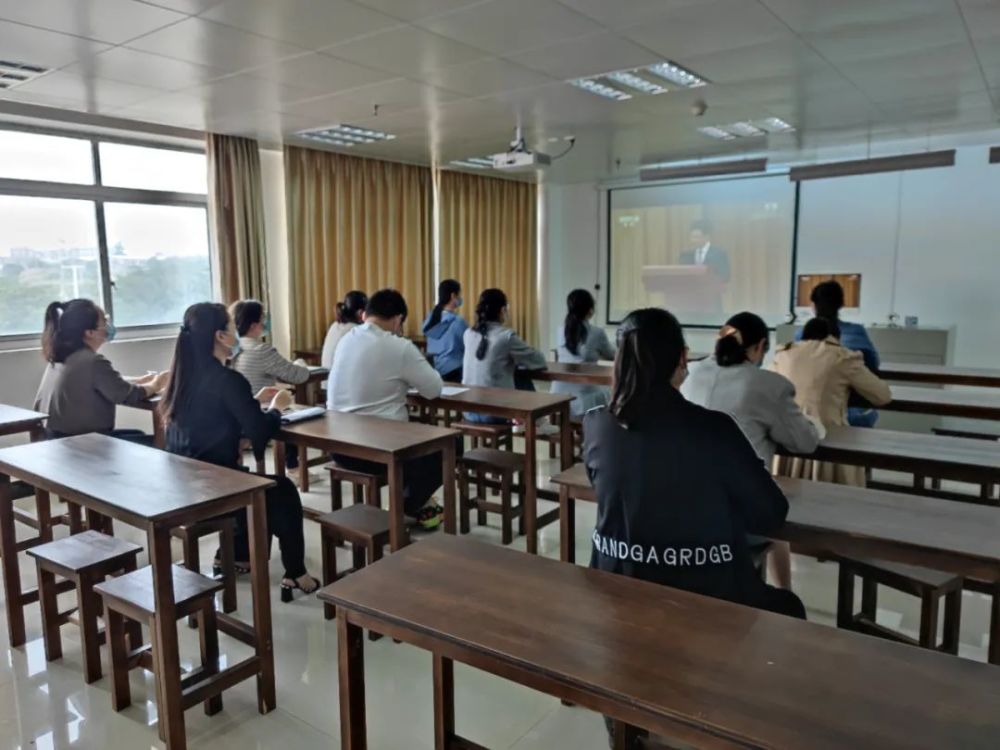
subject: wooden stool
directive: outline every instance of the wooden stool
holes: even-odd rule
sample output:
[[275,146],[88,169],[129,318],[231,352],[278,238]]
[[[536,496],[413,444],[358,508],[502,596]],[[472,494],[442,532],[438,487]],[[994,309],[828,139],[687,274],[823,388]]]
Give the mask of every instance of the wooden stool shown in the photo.
[[[237,606],[236,580],[237,576],[234,551],[235,531],[235,519],[231,516],[223,516],[175,528],[170,532],[182,542],[184,566],[192,572],[200,573],[200,555],[199,542],[201,538],[215,533],[219,534],[220,565],[213,564],[213,576],[223,582],[222,611],[228,613],[235,611]],[[193,627],[197,624],[194,616],[189,619],[189,625]]]
[[[101,678],[100,646],[105,640],[105,632],[99,631],[100,601],[94,590],[107,576],[124,571],[134,571],[141,546],[94,531],[85,532],[29,549],[26,553],[36,559],[45,655],[48,662],[62,657],[60,626],[72,621],[71,616],[74,611],[78,611],[77,623],[80,629],[84,664],[85,681],[89,684]],[[74,584],[77,592],[77,608],[59,613],[57,597],[59,590],[55,580],[57,575]],[[140,636],[138,630],[133,630],[131,635],[137,643]]]
[[[465,453],[458,461],[460,525],[461,533],[469,533],[469,510],[474,506],[477,510],[477,524],[485,525],[487,511],[500,513],[502,525],[502,543],[506,545],[512,542],[512,519],[516,516],[519,522],[518,533],[523,534],[523,507],[520,501],[516,507],[512,505],[512,498],[515,474],[521,474],[523,480],[524,455],[491,448],[476,448]],[[500,480],[500,503],[491,502],[484,490],[486,474],[498,475]],[[469,481],[476,481],[480,494],[470,499],[468,485]]]
[[[132,623],[144,624],[155,634],[156,618],[152,568],[148,566],[117,578],[109,579],[93,588],[103,599],[109,651],[109,664],[112,680],[111,689],[113,709],[118,712],[132,704],[128,671],[139,666],[154,673],[158,656],[155,636],[150,646],[127,644],[124,637],[125,629]],[[158,676],[156,680],[158,705],[163,706],[161,690],[179,691],[219,672],[218,635],[214,596],[224,586],[221,582],[172,565],[174,598],[178,620],[196,613],[200,639],[201,667],[186,675],[178,684],[162,685]],[[182,711],[190,708],[202,696],[206,715],[212,716],[222,710],[222,688],[214,686],[208,690],[181,696]],[[163,723],[160,721],[160,735],[163,740]]]
[[336,461],[331,461],[323,467],[329,472],[331,484],[331,511],[336,511],[343,508],[343,499],[341,482],[346,481],[352,485],[354,504],[368,504],[377,508],[381,507],[380,489],[388,484],[386,472],[370,473],[348,469],[341,466]]
[[464,435],[470,438],[473,449],[481,447],[500,449],[505,447],[508,451],[513,449],[513,426],[508,423],[495,424],[460,421],[451,424],[450,428],[458,430]]
[[[958,652],[963,577],[951,574],[908,565],[868,560],[841,559],[838,586],[838,627],[947,653],[954,654]],[[920,634],[917,640],[876,623],[877,597],[877,583],[919,597],[921,601]],[[861,612],[854,614],[854,576],[862,579],[862,593]],[[942,641],[938,646],[937,638],[939,601],[945,599]]]
[[[383,547],[389,543],[390,518],[388,511],[365,504],[356,504],[321,516],[318,520],[321,528],[322,576],[324,586],[379,560],[382,556]],[[353,568],[337,573],[336,551],[342,542],[350,543],[353,551]],[[328,620],[335,618],[335,606],[324,603],[324,617]],[[369,632],[370,640],[377,640],[381,635]]]

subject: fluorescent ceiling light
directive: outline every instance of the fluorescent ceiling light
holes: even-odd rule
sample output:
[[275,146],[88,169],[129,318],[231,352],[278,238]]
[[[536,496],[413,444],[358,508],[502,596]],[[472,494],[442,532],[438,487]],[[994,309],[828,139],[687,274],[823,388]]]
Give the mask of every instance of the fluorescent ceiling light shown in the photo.
[[484,169],[488,168],[486,165],[469,160],[454,160],[450,162],[451,165],[461,167],[473,169]]
[[886,157],[821,164],[792,168],[789,173],[789,179],[793,181],[900,171],[949,166],[953,166],[955,159],[955,149],[930,152],[925,152]]
[[767,171],[767,158],[752,159],[721,161],[687,164],[683,164],[675,166],[665,165],[652,165],[640,169],[640,181],[655,181],[686,178],[762,172]]
[[48,72],[47,68],[18,61],[0,59],[0,89],[10,89],[30,81]]
[[721,127],[733,135],[740,137],[755,137],[765,135],[765,132],[751,123],[745,121],[741,121],[722,126]]
[[591,79],[576,79],[568,82],[572,85],[587,91],[609,99],[620,101],[631,99],[632,95],[626,92],[608,85],[600,83]]
[[670,61],[665,61],[648,66],[646,70],[666,80],[687,88],[694,88],[706,85],[708,81],[686,69]]
[[713,126],[705,126],[697,128],[697,131],[707,136],[721,140],[734,140],[736,136],[719,127]]
[[794,131],[795,129],[792,125],[778,117],[769,117],[759,121],[755,121],[755,125],[769,133],[781,133]]
[[296,133],[299,137],[333,144],[342,147],[348,147],[358,144],[369,144],[396,139],[395,135],[381,131],[340,124],[328,127],[303,131]]
[[608,78],[622,84],[646,94],[654,95],[666,93],[668,89],[656,83],[650,81],[632,72],[626,71],[619,71],[607,75]]

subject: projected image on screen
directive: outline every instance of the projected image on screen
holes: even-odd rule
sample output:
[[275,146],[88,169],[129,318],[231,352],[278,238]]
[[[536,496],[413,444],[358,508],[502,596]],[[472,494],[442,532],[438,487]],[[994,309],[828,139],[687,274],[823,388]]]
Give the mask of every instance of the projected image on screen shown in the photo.
[[651,306],[663,307],[674,313],[684,325],[721,325],[733,312],[752,310],[772,325],[783,322],[790,306],[795,189],[786,176],[766,176],[611,190],[610,213],[609,322],[621,321],[632,309]]

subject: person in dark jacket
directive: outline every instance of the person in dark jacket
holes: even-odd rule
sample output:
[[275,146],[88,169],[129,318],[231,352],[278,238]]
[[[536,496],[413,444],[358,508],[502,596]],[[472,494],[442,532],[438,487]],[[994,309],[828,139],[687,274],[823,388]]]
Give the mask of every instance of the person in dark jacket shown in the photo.
[[[589,411],[584,420],[584,461],[599,502],[593,540],[591,567],[804,619],[804,606],[793,592],[768,586],[754,568],[746,534],[766,535],[783,524],[789,504],[756,451],[731,416],[687,402],[678,390],[687,373],[687,350],[680,325],[672,314],[656,307],[630,312],[619,330],[611,405]],[[638,748],[638,729],[629,727],[627,745]]]
[[[281,428],[281,411],[291,405],[292,398],[288,391],[275,388],[265,389],[255,398],[249,383],[242,374],[225,366],[238,345],[235,325],[224,305],[205,302],[190,306],[186,311],[177,341],[167,389],[160,407],[166,423],[166,448],[169,452],[233,469],[240,469],[241,439],[249,440],[256,457],[262,458],[268,443]],[[295,485],[285,477],[269,477],[278,484],[266,491],[267,533],[278,538],[284,571],[281,587],[283,601],[290,601],[294,590],[312,593],[320,586],[306,571],[302,504]],[[236,561],[249,561],[249,545],[245,511],[237,511],[235,555]],[[249,562],[237,566],[249,569]]]

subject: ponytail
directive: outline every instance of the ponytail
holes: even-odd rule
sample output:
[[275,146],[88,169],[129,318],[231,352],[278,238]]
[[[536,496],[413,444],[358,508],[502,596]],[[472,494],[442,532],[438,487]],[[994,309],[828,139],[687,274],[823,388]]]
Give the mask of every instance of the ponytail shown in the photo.
[[75,299],[67,302],[54,301],[47,306],[44,317],[44,325],[41,344],[43,357],[50,363],[62,363],[72,354],[85,346],[84,337],[87,330],[95,330],[99,327],[102,310],[90,299]]
[[475,354],[476,358],[481,361],[485,358],[489,346],[488,335],[490,323],[499,322],[501,312],[508,304],[507,298],[502,290],[493,288],[482,291],[476,309],[476,323],[474,330],[480,334],[481,338]]
[[748,361],[747,349],[757,346],[763,340],[767,340],[770,335],[765,322],[758,316],[750,312],[741,312],[731,317],[720,330],[715,347],[715,360],[719,366],[726,367],[738,365]]
[[344,301],[336,303],[336,321],[342,324],[358,323],[361,315],[366,309],[368,302],[368,297],[363,291],[355,290],[345,295]]
[[586,319],[593,311],[595,307],[595,301],[593,297],[586,289],[576,289],[567,296],[567,313],[564,324],[564,339],[567,350],[574,355],[578,355],[580,344],[585,343],[587,336]]
[[192,397],[197,384],[194,381],[195,375],[209,365],[214,355],[216,332],[227,330],[230,320],[230,315],[225,306],[218,303],[203,302],[192,305],[185,311],[183,321],[176,343],[168,383],[159,408],[166,422],[174,421],[179,413],[184,412]]
[[616,420],[627,429],[636,427],[650,412],[650,407],[662,401],[672,386],[672,379],[686,351],[686,346],[681,326],[671,313],[661,308],[647,308],[631,312],[624,320],[617,334],[618,349],[615,361],[612,394],[609,410]]
[[461,290],[461,286],[459,282],[453,279],[445,279],[439,284],[438,289],[437,303],[433,309],[426,323],[423,328],[423,332],[426,334],[440,322],[444,306],[450,303],[452,295],[460,294]]

